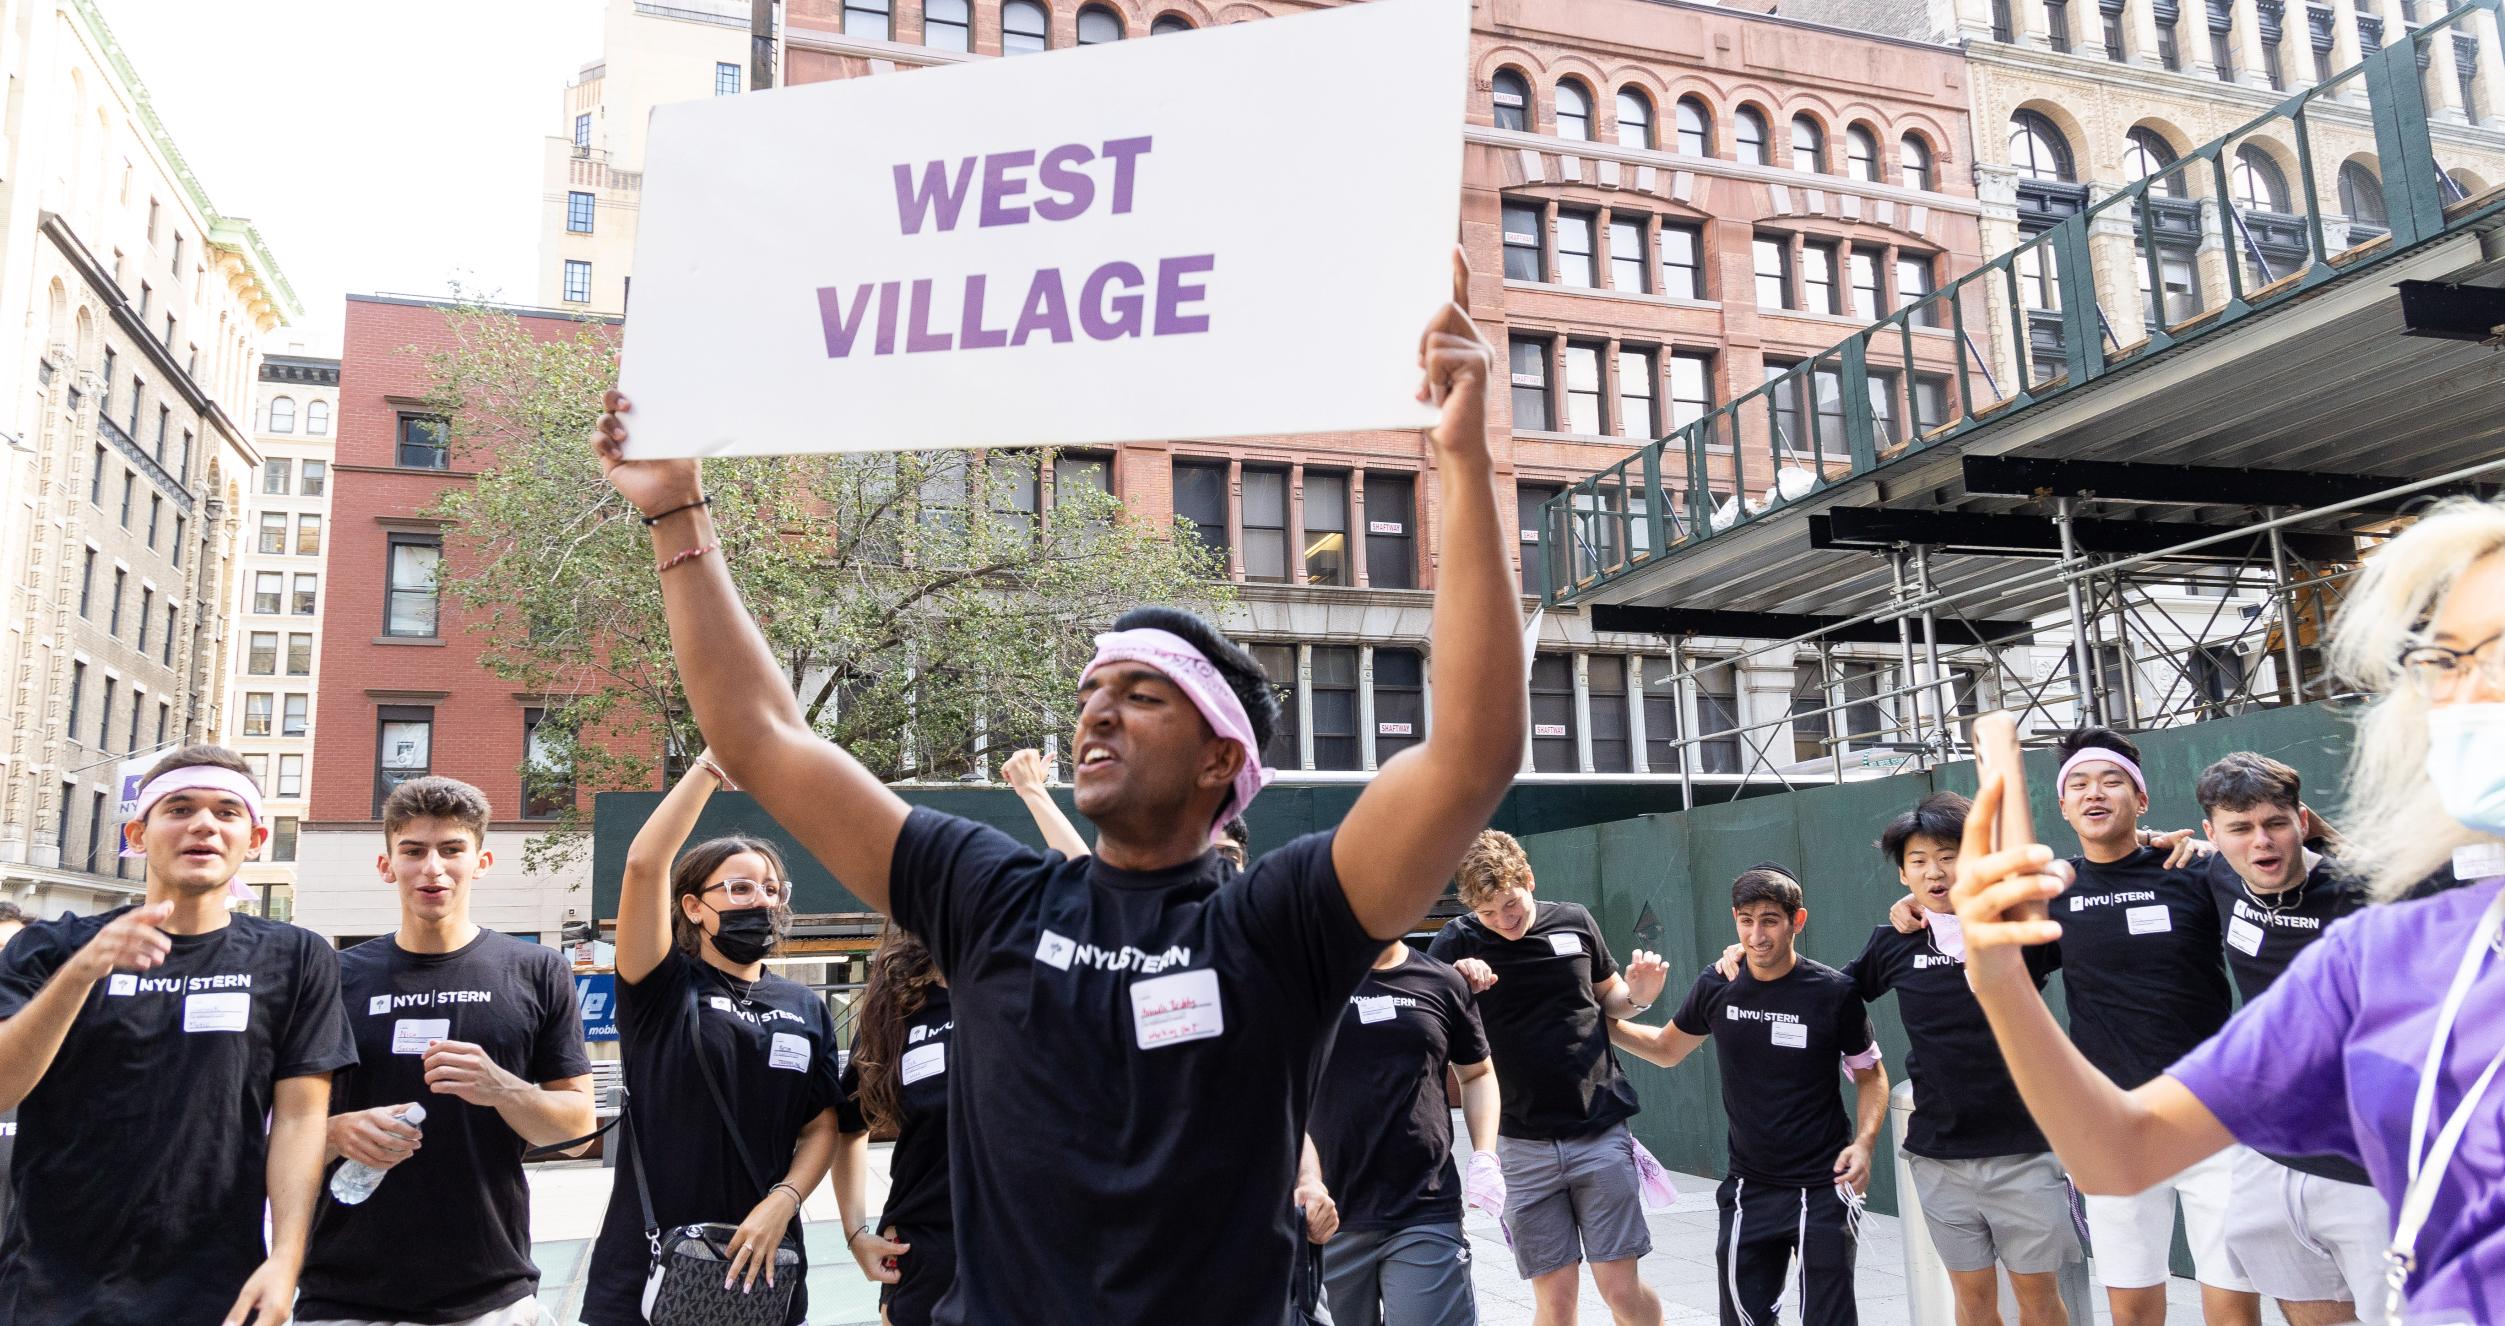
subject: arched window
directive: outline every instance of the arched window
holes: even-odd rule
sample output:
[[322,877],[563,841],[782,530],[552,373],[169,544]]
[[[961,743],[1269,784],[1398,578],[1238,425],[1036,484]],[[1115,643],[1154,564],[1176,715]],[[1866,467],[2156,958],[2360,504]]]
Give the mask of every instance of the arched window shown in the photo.
[[1742,107],[1735,114],[1735,131],[1737,160],[1743,164],[1770,165],[1768,124],[1763,114],[1752,107]]
[[1492,106],[1495,128],[1525,132],[1529,129],[1529,99],[1527,83],[1518,72],[1508,69],[1497,71],[1492,80]]
[[2388,215],[2382,189],[2372,169],[2358,161],[2348,161],[2340,167],[2337,184],[2341,210],[2354,224],[2362,224],[2380,229],[2388,227]]
[[1794,170],[1815,173],[1825,173],[1823,133],[1816,121],[1803,113],[1794,117],[1791,127],[1792,156],[1790,165]]
[[308,435],[317,436],[327,435],[330,423],[330,406],[328,402],[319,399],[308,402],[305,413],[305,431]]
[[1694,98],[1682,98],[1676,104],[1676,122],[1679,152],[1693,156],[1708,157],[1713,156],[1713,148],[1710,116],[1703,105]]
[[2075,178],[2070,148],[2061,132],[2039,112],[2020,110],[2011,116],[2009,139],[2009,162],[2023,179],[2042,181],[2067,182]]
[[[2122,160],[2127,178],[2136,181],[2156,176],[2177,161],[2177,155],[2164,138],[2153,130],[2142,127],[2130,130]],[[2184,172],[2175,172],[2164,176],[2149,190],[2152,194],[2165,197],[2181,197],[2185,190]]]
[[1122,40],[1125,34],[1122,19],[1112,11],[1091,5],[1078,13],[1076,27],[1076,43],[1081,46],[1110,43]]
[[268,431],[275,434],[295,432],[296,420],[296,404],[291,397],[277,396],[270,401],[268,412]]
[[2260,149],[2249,143],[2237,149],[2230,175],[2230,190],[2233,201],[2242,210],[2284,213],[2287,209],[2287,189],[2284,178],[2276,165]]
[[1848,172],[1851,178],[1872,183],[1879,182],[1879,170],[1875,137],[1863,126],[1855,125],[1848,128],[1846,137]]
[[1562,79],[1556,86],[1556,128],[1558,137],[1582,141],[1593,141],[1592,108],[1591,94],[1575,79]]
[[1932,157],[1926,143],[1916,135],[1906,134],[1900,142],[1900,165],[1903,187],[1930,192],[1934,187]]
[[1179,14],[1169,13],[1157,17],[1152,23],[1149,30],[1150,35],[1167,35],[1193,30],[1193,25],[1189,19]]
[[1649,97],[1641,89],[1630,86],[1619,89],[1616,100],[1617,120],[1617,141],[1620,146],[1648,149],[1655,147],[1653,135],[1653,108]]
[[1040,52],[1048,48],[1048,15],[1044,6],[1036,0],[1006,0],[1002,8],[1003,54]]

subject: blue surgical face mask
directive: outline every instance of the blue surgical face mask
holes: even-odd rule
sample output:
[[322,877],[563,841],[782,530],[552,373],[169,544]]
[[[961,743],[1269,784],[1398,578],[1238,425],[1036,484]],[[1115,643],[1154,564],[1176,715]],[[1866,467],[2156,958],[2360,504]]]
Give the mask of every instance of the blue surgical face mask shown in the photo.
[[2433,707],[2428,712],[2429,745],[2426,768],[2447,813],[2467,828],[2497,838],[2505,838],[2505,703],[2468,703]]

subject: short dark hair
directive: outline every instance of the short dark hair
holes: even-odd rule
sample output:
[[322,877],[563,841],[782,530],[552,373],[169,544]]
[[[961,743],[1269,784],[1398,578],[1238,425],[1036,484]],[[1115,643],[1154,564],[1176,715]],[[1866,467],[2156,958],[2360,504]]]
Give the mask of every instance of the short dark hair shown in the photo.
[[387,846],[408,823],[420,818],[443,819],[470,833],[477,845],[483,846],[491,811],[484,793],[473,785],[447,777],[431,775],[408,780],[395,787],[385,798],[382,813],[384,833]]
[[2301,806],[2301,777],[2295,769],[2275,759],[2252,752],[2232,752],[2205,768],[2196,784],[2196,797],[2206,815],[2220,810],[2247,811],[2266,805],[2296,810]]
[[2100,749],[2116,752],[2126,757],[2135,765],[2143,764],[2140,749],[2130,739],[2109,728],[2098,726],[2086,726],[2065,734],[2057,747],[2060,762],[2065,763],[2083,750]]
[[34,921],[16,902],[0,901],[0,924],[11,923],[30,924]]
[[1199,615],[1174,607],[1154,606],[1131,609],[1115,620],[1114,630],[1153,629],[1167,631],[1192,645],[1218,670],[1245,709],[1257,747],[1247,754],[1255,759],[1270,743],[1281,719],[1279,704],[1268,677],[1250,655]]
[[1220,830],[1221,836],[1241,849],[1249,851],[1249,829],[1239,814],[1228,819]]
[[1917,836],[1952,844],[1960,843],[1972,803],[1965,797],[1953,792],[1938,792],[1925,797],[1915,807],[1896,816],[1884,829],[1876,845],[1900,869],[1911,840]]
[[1788,916],[1798,912],[1804,907],[1802,887],[1789,869],[1773,862],[1763,862],[1739,874],[1732,887],[1732,909],[1736,911],[1760,903],[1774,903]]
[[185,746],[168,754],[151,766],[142,781],[142,786],[176,769],[199,766],[217,767],[243,775],[259,790],[258,780],[253,778],[251,767],[240,754],[224,746],[211,743],[198,743]]

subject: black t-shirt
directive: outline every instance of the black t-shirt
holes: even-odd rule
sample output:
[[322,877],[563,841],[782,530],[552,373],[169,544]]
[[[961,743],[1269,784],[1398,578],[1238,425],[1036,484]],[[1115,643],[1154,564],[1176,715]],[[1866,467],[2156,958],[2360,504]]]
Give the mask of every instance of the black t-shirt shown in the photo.
[[[0,1322],[12,1326],[215,1326],[267,1254],[263,1234],[268,1121],[278,1080],[330,1074],[357,1061],[339,998],[337,956],[318,936],[293,926],[238,912],[209,934],[174,936],[166,962],[144,973],[115,972],[93,985],[49,1071],[22,1104],[13,1172],[15,1211],[0,1245]],[[0,955],[0,1018],[18,1014],[56,971],[124,909],[30,925]]]
[[2101,864],[2073,857],[2074,883],[2051,902],[2051,917],[2061,925],[2060,953],[2073,1041],[2090,1063],[2126,1090],[2155,1078],[2224,1025],[2232,1009],[2218,914],[2200,868],[2168,870],[2163,849],[2142,847],[2119,861]]
[[1356,920],[1334,871],[1329,834],[1300,837],[1223,882],[1214,852],[1172,869],[1140,873],[1033,850],[987,825],[916,808],[898,836],[890,878],[895,920],[927,941],[949,981],[955,1012],[949,1106],[952,1207],[960,1256],[957,1278],[934,1318],[951,1326],[1039,1320],[1275,1326],[1285,1313],[1297,1237],[1290,1200],[1309,1101],[1345,999],[1381,947]]
[[[1968,985],[1962,960],[1942,954],[1928,930],[1907,936],[1883,924],[1874,929],[1861,954],[1843,969],[1865,1004],[1895,990],[1910,1044],[1905,1070],[1913,1085],[1915,1109],[1903,1149],[1917,1155],[1943,1160],[2033,1154],[2050,1149],[2018,1093],[1979,1003]],[[2041,944],[2025,950],[2027,965],[2039,990],[2059,959],[2055,947]]]
[[1490,1053],[1464,980],[1450,965],[1411,950],[1395,968],[1370,970],[1346,1005],[1308,1126],[1343,1229],[1393,1228],[1462,1221],[1460,1181],[1453,1163],[1453,1129],[1446,1083],[1447,1064],[1480,1064]]
[[[2299,952],[2320,938],[2334,921],[2363,909],[2369,901],[2364,886],[2326,856],[2316,862],[2301,886],[2278,895],[2275,906],[2265,906],[2261,896],[2250,891],[2221,853],[2210,856],[2203,868],[2226,940],[2226,961],[2242,999],[2247,1003],[2259,998],[2286,970]],[[2295,1157],[2272,1154],[2272,1158],[2305,1173],[2349,1183],[2370,1184],[2371,1177],[2363,1167],[2340,1157]]]
[[[640,1164],[646,1174],[655,1219],[662,1230],[704,1221],[737,1225],[787,1171],[802,1127],[836,1104],[839,1048],[831,1015],[820,997],[798,983],[767,973],[750,986],[673,947],[640,982],[618,980],[617,1003],[623,1067],[633,1139],[621,1162],[592,1258],[581,1316],[589,1326],[645,1326],[640,1299],[650,1259],[633,1167]],[[745,1167],[706,1082],[698,1056],[713,1069],[758,1175]],[[793,1301],[789,1321],[800,1322],[806,1307],[805,1280]],[[696,1001],[699,1044],[690,1044],[689,999]]]
[[1620,971],[1588,910],[1575,903],[1539,901],[1523,937],[1508,941],[1468,914],[1449,921],[1434,939],[1429,953],[1447,964],[1478,957],[1498,976],[1497,983],[1475,999],[1491,1047],[1502,1099],[1500,1133],[1523,1140],[1561,1140],[1595,1134],[1639,1112],[1638,1102],[1613,1053],[1595,989]]
[[340,955],[341,995],[356,1040],[359,1064],[335,1077],[332,1114],[417,1102],[426,1108],[420,1149],[391,1169],[367,1202],[352,1206],[321,1200],[300,1282],[299,1318],[451,1323],[493,1312],[535,1292],[540,1273],[530,1259],[529,1194],[520,1159],[528,1145],[495,1110],[427,1089],[423,1059],[430,1039],[477,1043],[500,1068],[540,1085],[590,1073],[569,966],[554,949],[484,931],[462,949],[446,954],[409,953],[387,934]]
[[[906,1020],[895,1071],[902,1116],[889,1165],[890,1187],[879,1225],[926,1232],[950,1229],[948,1130],[949,1061],[954,1019],[948,988],[935,985],[928,989],[924,1005]],[[846,1133],[866,1132],[868,1124],[859,1102],[858,1032],[840,1079],[839,1127]]]
[[1874,1042],[1864,1001],[1845,974],[1805,958],[1797,958],[1791,971],[1773,981],[1759,981],[1745,963],[1737,980],[1727,980],[1713,967],[1702,973],[1672,1021],[1683,1033],[1711,1037],[1721,1070],[1721,1087],[1728,1128],[1731,1175],[1751,1182],[1806,1188],[1832,1185],[1835,1159],[1853,1139],[1852,1121],[1841,1102],[1841,1059],[1868,1051]]

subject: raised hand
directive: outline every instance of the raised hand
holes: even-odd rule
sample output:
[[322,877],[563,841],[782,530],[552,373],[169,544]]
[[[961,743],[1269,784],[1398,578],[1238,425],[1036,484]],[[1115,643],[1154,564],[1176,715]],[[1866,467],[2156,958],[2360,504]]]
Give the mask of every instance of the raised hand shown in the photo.
[[1480,993],[1492,987],[1499,980],[1490,966],[1481,959],[1473,958],[1462,958],[1454,964],[1457,971],[1464,979],[1473,995]]
[[1047,782],[1047,768],[1040,752],[1033,749],[1022,749],[1013,753],[1004,763],[1002,770],[1003,779],[1017,794],[1028,795],[1043,791]]
[[603,393],[604,412],[594,427],[591,440],[605,479],[645,516],[652,516],[699,500],[703,495],[697,461],[685,458],[627,460],[623,451],[629,435],[626,419],[632,404],[614,388]]
[[1745,961],[1745,947],[1736,943],[1727,946],[1715,965],[1716,970],[1727,980],[1736,980]]
[[1452,301],[1437,311],[1421,337],[1419,353],[1422,381],[1416,397],[1439,408],[1442,415],[1428,433],[1440,458],[1486,462],[1490,459],[1485,412],[1486,391],[1494,370],[1495,352],[1469,314],[1469,266],[1458,246],[1453,255]]
[[159,928],[171,915],[175,904],[169,900],[133,909],[101,929],[64,965],[71,978],[91,983],[117,971],[143,972],[159,966],[171,952],[171,939]]
[[422,1144],[421,1130],[391,1116],[409,1107],[404,1103],[333,1115],[326,1123],[328,1147],[347,1159],[377,1170],[387,1170],[410,1157]]
[[2070,871],[2066,863],[2055,860],[2051,849],[2039,843],[2021,843],[1994,852],[1989,844],[2007,786],[2006,775],[1995,773],[1981,788],[1967,817],[1950,896],[1962,925],[1970,981],[1985,971],[2018,969],[2023,947],[2058,940],[2063,928],[2053,920],[2005,920],[2019,904],[2050,900],[2067,887]]
[[2196,836],[2189,828],[2152,834],[2147,841],[2149,846],[2167,850],[2168,854],[2164,866],[2168,869],[2178,869],[2197,863],[2215,852],[2214,846]]
[[1668,974],[1667,963],[1658,953],[1638,948],[1634,951],[1624,971],[1624,981],[1629,998],[1635,1004],[1648,1006],[1655,1002],[1664,989]]

